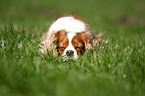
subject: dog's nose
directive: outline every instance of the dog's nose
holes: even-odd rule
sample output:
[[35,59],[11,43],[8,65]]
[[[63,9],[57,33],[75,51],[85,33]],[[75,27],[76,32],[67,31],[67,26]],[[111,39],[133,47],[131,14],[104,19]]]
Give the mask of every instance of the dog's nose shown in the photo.
[[66,53],[66,55],[72,57],[74,53],[74,51],[70,50],[69,49]]

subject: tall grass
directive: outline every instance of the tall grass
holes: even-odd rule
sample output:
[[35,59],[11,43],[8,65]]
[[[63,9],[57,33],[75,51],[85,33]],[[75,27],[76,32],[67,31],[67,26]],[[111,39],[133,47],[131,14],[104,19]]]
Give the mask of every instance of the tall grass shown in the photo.
[[[144,10],[140,10],[144,1],[133,2],[129,3],[131,0],[125,1],[120,1],[116,2],[114,8],[111,2],[105,3],[105,1],[97,1],[93,0],[89,2],[84,0],[84,5],[80,6],[76,5],[74,9],[74,4],[81,4],[81,1],[72,1],[70,7],[69,5],[67,10],[64,6],[63,2],[55,0],[53,1],[48,1],[44,0],[44,2],[31,0],[28,5],[26,1],[21,1],[25,4],[22,4],[18,0],[12,1],[7,2],[10,7],[1,6],[0,15],[0,82],[0,96],[30,96],[74,96],[113,96],[111,95],[120,96],[145,96],[145,48],[144,29],[145,31],[144,23],[120,23],[118,20],[122,15],[130,12],[134,16],[138,19],[142,18],[145,14],[141,14]],[[53,14],[40,13],[34,10],[36,7],[41,9],[41,11],[45,9],[54,10],[60,10],[60,14],[73,12],[80,13],[81,16],[87,19],[90,23],[91,27],[95,33],[98,33],[105,30],[104,40],[109,40],[108,44],[102,44],[99,46],[104,46],[104,50],[96,49],[93,51],[86,52],[83,57],[81,57],[77,60],[73,60],[63,61],[60,57],[56,57],[52,56],[52,53],[42,54],[39,51],[40,38],[43,33],[47,31],[52,21]],[[33,10],[28,11],[24,10],[30,7],[34,7]],[[1,1],[1,4],[6,4],[6,2],[6,1]],[[99,10],[97,14],[95,10],[93,9]],[[102,8],[103,7],[100,4],[107,6]],[[65,3],[70,2],[64,0]],[[106,8],[110,8],[108,12]],[[87,8],[84,8],[85,4]],[[137,10],[133,10],[134,7]],[[123,8],[120,6],[124,6]]]

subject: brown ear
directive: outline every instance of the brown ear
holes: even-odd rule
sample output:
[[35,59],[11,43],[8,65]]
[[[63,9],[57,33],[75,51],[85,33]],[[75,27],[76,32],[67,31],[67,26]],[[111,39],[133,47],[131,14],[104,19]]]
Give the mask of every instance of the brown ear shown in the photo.
[[83,33],[82,37],[85,44],[85,48],[88,49],[92,49],[91,40],[90,42],[91,39],[90,34],[84,33]]
[[101,34],[95,35],[95,39],[100,42],[102,41],[102,38],[104,34],[103,33],[99,33]]
[[53,39],[53,44],[58,44],[59,39],[58,41],[59,38],[60,40],[65,38],[62,38],[67,35],[66,31],[65,30],[61,30],[56,33],[55,34],[54,41]]
[[95,39],[99,42],[107,43],[108,42],[102,39],[104,34],[103,33],[99,33],[101,34],[95,35]]

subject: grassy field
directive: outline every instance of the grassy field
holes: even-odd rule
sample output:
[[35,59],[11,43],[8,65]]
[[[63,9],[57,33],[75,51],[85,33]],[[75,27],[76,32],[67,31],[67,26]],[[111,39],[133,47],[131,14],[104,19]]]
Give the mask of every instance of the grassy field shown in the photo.
[[[145,28],[145,0],[0,0],[0,68],[0,96],[145,96]],[[97,34],[104,31],[104,39],[109,41],[109,43],[105,45],[101,44],[106,48],[102,51],[97,49],[93,52],[87,53],[82,57],[77,60],[69,60],[64,62],[60,57],[56,58],[50,53],[44,55],[38,52],[40,42],[40,38],[43,33],[47,31],[49,27],[55,18],[61,15],[66,14],[70,14],[74,13],[79,15],[88,21],[93,31]]]

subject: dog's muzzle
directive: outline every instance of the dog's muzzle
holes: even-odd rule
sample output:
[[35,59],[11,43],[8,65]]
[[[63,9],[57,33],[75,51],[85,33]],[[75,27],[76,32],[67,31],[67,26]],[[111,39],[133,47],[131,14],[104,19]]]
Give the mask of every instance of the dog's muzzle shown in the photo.
[[69,57],[73,57],[74,53],[74,51],[72,50],[68,50],[66,53],[67,56]]

